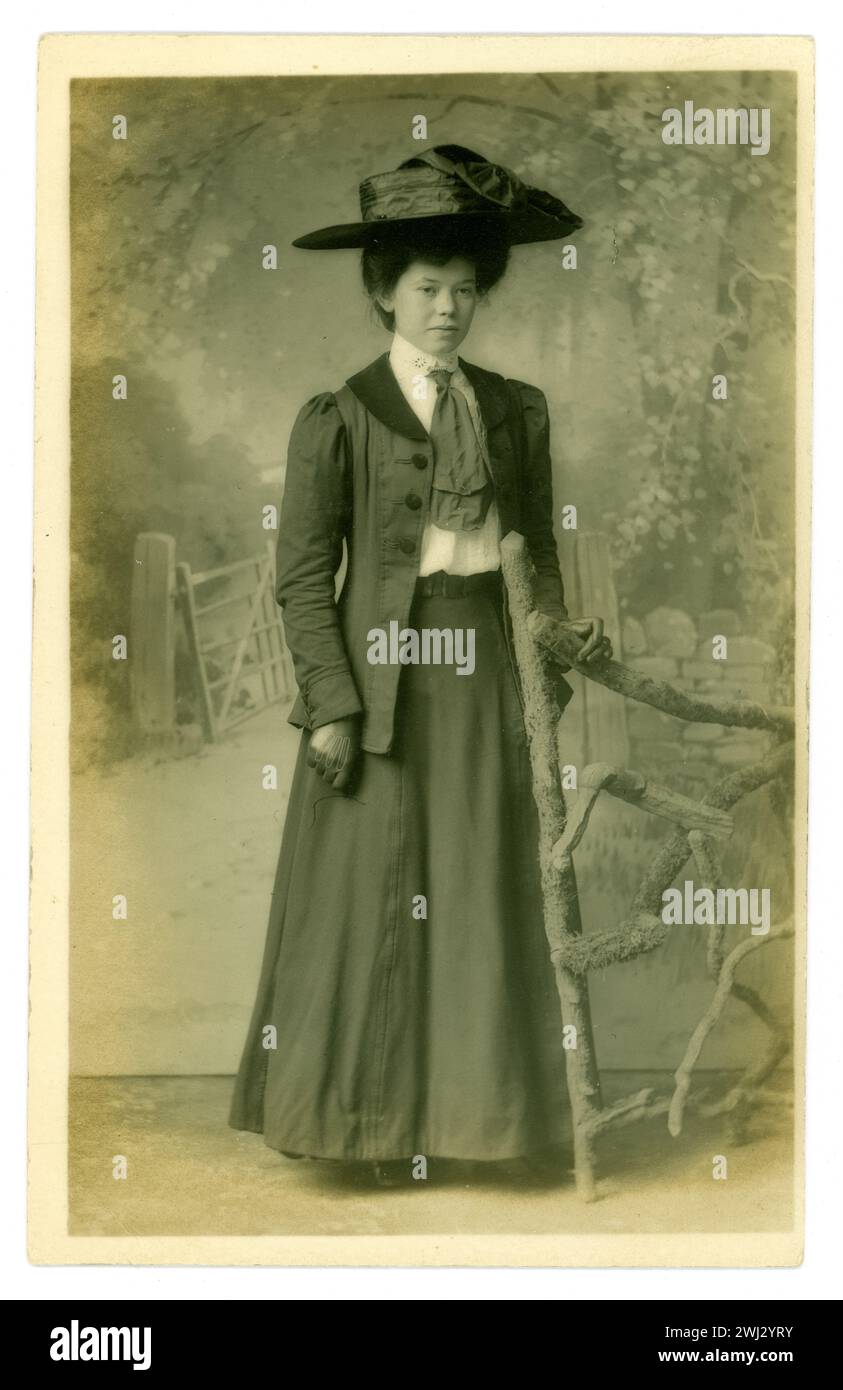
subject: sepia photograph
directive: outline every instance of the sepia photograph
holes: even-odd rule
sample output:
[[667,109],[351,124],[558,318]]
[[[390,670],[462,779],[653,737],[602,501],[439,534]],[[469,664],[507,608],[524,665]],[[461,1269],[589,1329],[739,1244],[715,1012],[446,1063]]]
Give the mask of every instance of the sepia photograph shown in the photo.
[[696,1265],[797,1265],[802,1256],[806,876],[813,42],[800,39],[49,35],[40,42],[39,355],[33,770],[33,961],[30,1070],[30,1256],[36,1263]]

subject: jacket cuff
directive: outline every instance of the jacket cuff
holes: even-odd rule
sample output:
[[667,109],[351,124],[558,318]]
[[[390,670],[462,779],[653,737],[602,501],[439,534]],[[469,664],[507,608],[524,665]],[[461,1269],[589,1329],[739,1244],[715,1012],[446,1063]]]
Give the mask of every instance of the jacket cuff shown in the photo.
[[[537,610],[546,616],[558,621],[568,621],[570,616],[565,606],[556,599],[545,601],[538,599],[537,604]],[[560,689],[566,703],[571,698],[573,691],[566,681],[562,680],[561,673],[573,669],[568,662],[560,662],[554,659],[553,664],[554,680],[558,676],[561,683]],[[564,707],[560,700],[560,708]]]
[[336,720],[362,714],[363,708],[350,672],[344,671],[325,675],[310,683],[307,692],[300,691],[300,696],[308,721],[309,728],[314,729]]
[[565,604],[554,598],[548,598],[538,595],[536,598],[536,608],[544,615],[560,621],[567,621],[571,618]]

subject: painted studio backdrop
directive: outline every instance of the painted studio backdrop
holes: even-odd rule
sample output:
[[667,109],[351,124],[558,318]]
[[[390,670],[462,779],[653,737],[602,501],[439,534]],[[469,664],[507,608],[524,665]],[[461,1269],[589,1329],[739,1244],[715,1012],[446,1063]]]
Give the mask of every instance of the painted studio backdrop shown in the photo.
[[[540,386],[550,406],[557,536],[571,615],[602,614],[618,660],[686,690],[792,705],[793,531],[794,87],[789,74],[725,73],[74,81],[72,93],[72,644],[73,704],[71,1064],[77,1076],[232,1074],[252,1005],[298,733],[285,722],[295,688],[271,596],[272,511],[283,497],[285,449],[296,411],[315,392],[335,388],[389,345],[363,295],[357,252],[311,253],[289,245],[304,230],[356,218],[358,181],[413,154],[413,117],[425,114],[428,144],[463,143],[561,197],[585,219],[567,268],[561,242],[514,248],[509,273],[478,314],[462,353],[468,360]],[[590,975],[597,1058],[604,1069],[672,1072],[709,997],[704,932],[677,927],[656,952]],[[575,695],[559,726],[562,762],[624,764],[691,796],[764,752],[768,734],[684,722],[616,695],[594,691],[574,672]],[[586,933],[617,927],[669,826],[602,797],[575,860]],[[790,845],[763,787],[735,810],[735,834],[722,851],[725,883],[770,888],[774,923],[790,914]],[[688,99],[698,106],[770,108],[771,150],[756,157],[748,145],[665,145],[661,112]],[[734,1002],[707,1041],[701,1067],[741,1068],[764,1036],[758,1017]],[[788,943],[755,952],[742,973],[789,1029],[792,959]],[[728,636],[729,662],[711,661],[712,635]],[[114,115],[126,117],[128,139],[113,139]],[[114,636],[126,636],[129,660],[115,659]],[[727,379],[727,399],[712,397],[716,375]],[[563,507],[576,507],[576,528],[563,526]]]

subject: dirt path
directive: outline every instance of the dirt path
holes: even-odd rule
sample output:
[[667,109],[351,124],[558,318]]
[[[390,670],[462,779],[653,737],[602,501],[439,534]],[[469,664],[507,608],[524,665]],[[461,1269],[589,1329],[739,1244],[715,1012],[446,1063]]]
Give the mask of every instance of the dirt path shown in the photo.
[[[116,765],[111,772],[90,771],[74,779],[73,948],[71,975],[73,1028],[72,1071],[83,1074],[225,1073],[235,1071],[256,981],[299,732],[286,723],[287,706],[277,706],[261,712],[219,743],[184,758],[136,758]],[[128,901],[128,920],[112,921],[112,897],[123,893]],[[261,771],[269,763],[278,769],[278,790],[265,790]]]

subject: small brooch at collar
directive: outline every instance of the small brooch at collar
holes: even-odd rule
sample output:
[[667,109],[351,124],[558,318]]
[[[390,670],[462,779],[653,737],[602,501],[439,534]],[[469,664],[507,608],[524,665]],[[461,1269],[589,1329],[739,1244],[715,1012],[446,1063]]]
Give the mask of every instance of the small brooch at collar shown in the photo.
[[442,369],[450,371],[456,370],[458,363],[458,357],[455,353],[451,357],[440,359],[431,355],[419,352],[412,358],[411,365],[413,369],[428,374],[432,371]]

